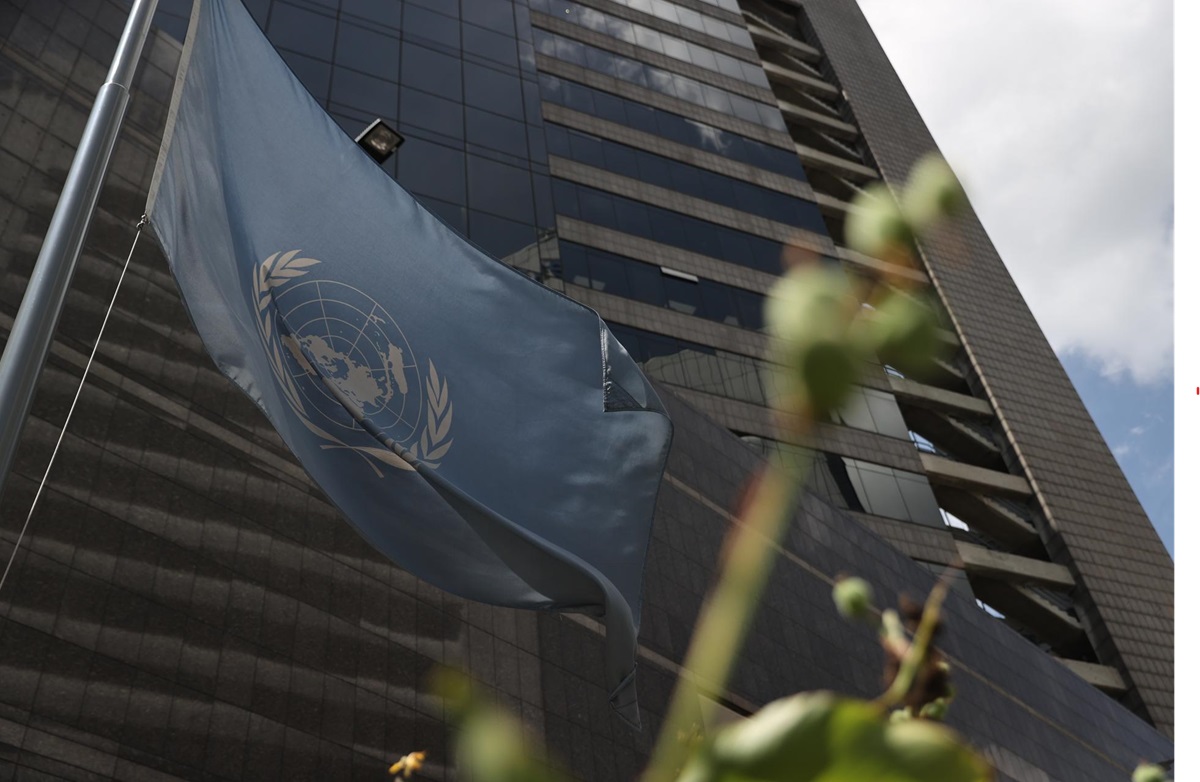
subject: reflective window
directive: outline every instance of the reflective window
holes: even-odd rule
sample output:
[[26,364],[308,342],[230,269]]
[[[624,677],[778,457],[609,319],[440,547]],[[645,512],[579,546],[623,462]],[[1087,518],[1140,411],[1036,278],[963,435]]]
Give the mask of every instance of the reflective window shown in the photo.
[[845,405],[833,415],[835,421],[852,427],[901,439],[909,439],[909,432],[893,395],[880,390],[865,388],[854,388]]
[[406,39],[422,40],[455,49],[460,48],[460,24],[458,20],[418,6],[410,5],[404,9],[402,30]]
[[518,51],[515,39],[465,22],[462,26],[462,42],[464,50],[480,57],[495,61],[514,68],[518,67]]
[[743,435],[742,440],[757,448],[766,455],[772,455],[789,464],[806,466],[810,468],[809,488],[823,496],[837,507],[935,527],[944,526],[936,499],[928,480],[922,475],[828,453],[823,453],[761,437]]
[[[753,43],[747,31],[743,27],[701,14],[691,9],[661,0],[612,0],[619,4],[654,16],[661,19],[748,49],[753,49]],[[564,18],[568,12],[579,13],[577,4],[561,0],[530,0],[529,7]],[[702,0],[712,5],[740,15],[740,9],[734,0]]]
[[569,158],[588,165],[753,214],[775,221],[824,233],[824,223],[818,207],[814,203],[632,147],[553,124],[546,124],[545,131],[548,145],[552,154]]
[[268,32],[270,39],[275,46],[293,50],[309,56],[324,60],[332,59],[334,41],[335,21],[332,17],[306,10],[278,1],[273,7]]
[[404,153],[395,155],[397,166],[397,181],[412,193],[430,196],[440,200],[463,205],[466,201],[465,157],[462,152],[417,138],[409,138],[402,148]]
[[[609,322],[610,330],[649,376],[661,381],[762,406],[766,400],[760,378],[770,370],[765,362],[683,340]],[[564,258],[564,269],[571,269],[575,262]]]
[[502,115],[511,117],[518,120],[523,120],[524,116],[522,93],[520,81],[517,77],[480,65],[469,62],[463,62],[464,74],[465,103]]
[[462,11],[463,19],[477,25],[511,37],[515,35],[515,29],[512,3],[489,0],[462,0]]
[[466,111],[466,138],[468,142],[523,158],[528,157],[528,149],[526,141],[526,128],[524,123],[467,106]]
[[349,69],[334,67],[331,91],[331,100],[335,102],[382,116],[391,116],[395,114],[399,98],[399,87],[396,83],[373,77]]
[[[773,274],[781,273],[782,244],[771,240],[728,228],[649,204],[555,178],[553,183],[555,205],[559,214],[646,238],[693,252]],[[617,205],[626,219],[618,222]],[[640,219],[634,220],[628,216],[640,214]]]
[[453,57],[414,44],[407,44],[403,47],[401,73],[401,83],[450,100],[462,101],[462,61],[457,57]]
[[400,56],[400,42],[394,34],[383,34],[346,22],[339,24],[335,57],[336,64],[365,72],[376,77],[385,78],[395,81],[399,80]]
[[534,45],[539,53],[643,86],[667,95],[776,130],[785,131],[786,126],[777,106],[753,101],[699,81],[627,58],[535,28]]
[[535,222],[530,171],[500,163],[475,155],[468,155],[468,207],[531,225]]
[[[402,8],[400,0],[341,0],[341,10],[343,14],[350,14],[366,20],[398,29],[402,27]],[[439,6],[446,3],[439,2]]]
[[404,123],[427,129],[437,135],[459,139],[464,138],[464,117],[462,104],[418,90],[402,86],[400,96],[400,120]]
[[470,240],[495,257],[502,260],[534,244],[536,240],[536,232],[532,225],[506,219],[474,210],[469,210]]
[[542,99],[588,114],[723,156],[806,182],[803,167],[793,149],[784,149],[752,140],[724,130],[554,76],[541,75]]
[[[770,86],[764,73],[757,63],[737,58],[633,22],[607,14],[569,0],[531,0],[530,8],[552,15],[556,18],[681,61],[765,88]],[[712,25],[714,31],[726,23],[707,17],[701,17],[703,25]],[[711,32],[706,28],[706,34],[721,37],[720,32]]]

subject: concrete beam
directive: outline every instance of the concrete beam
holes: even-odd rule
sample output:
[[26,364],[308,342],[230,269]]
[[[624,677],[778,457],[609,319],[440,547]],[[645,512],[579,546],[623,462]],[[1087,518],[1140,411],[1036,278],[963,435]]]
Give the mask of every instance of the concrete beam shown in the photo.
[[839,90],[827,81],[804,74],[778,64],[763,60],[763,69],[768,78],[806,92],[823,96],[836,98],[840,96]]
[[900,401],[905,422],[912,431],[923,436],[943,451],[972,464],[990,469],[1003,470],[1005,466],[1000,449],[992,442],[969,427],[942,412],[918,406],[909,406]]
[[889,376],[893,392],[899,400],[906,401],[916,406],[953,414],[964,414],[988,417],[995,415],[992,406],[986,401],[972,396],[917,382],[911,379]]
[[952,514],[970,526],[1016,551],[1037,546],[1040,540],[1033,526],[1000,503],[972,492],[946,486],[933,485],[933,488],[940,507]]
[[955,543],[965,570],[970,574],[999,578],[1017,583],[1036,583],[1054,587],[1067,588],[1073,587],[1075,582],[1067,568],[1059,564],[989,549],[980,545],[960,540]]
[[984,493],[1026,498],[1032,495],[1031,487],[1025,478],[956,461],[932,454],[921,453],[921,460],[926,473],[932,483]]
[[818,192],[814,192],[815,202],[824,210],[842,215],[846,215],[853,207],[850,203],[837,198],[833,196]]
[[930,280],[924,272],[914,268],[902,266],[884,261],[838,245],[836,249],[837,256],[842,260],[891,276],[898,276],[922,284],[929,284]]
[[803,163],[830,171],[855,182],[878,179],[879,177],[875,170],[860,163],[824,152],[801,144],[795,144],[796,151]]
[[1047,643],[1056,648],[1066,647],[1078,641],[1084,634],[1082,625],[1074,618],[1027,588],[1000,580],[972,576],[968,573],[973,591],[979,599],[1001,612],[1008,619],[1031,630]]
[[748,25],[748,30],[755,42],[771,47],[783,50],[810,63],[818,63],[821,59],[821,54],[819,50],[803,42],[769,29],[751,21]]
[[858,136],[859,130],[855,125],[833,118],[821,113],[800,107],[786,100],[777,99],[777,103],[785,119],[804,125],[817,127],[831,134],[852,139]]
[[1125,692],[1128,688],[1118,670],[1110,666],[1078,660],[1056,657],[1057,660],[1074,673],[1092,685],[1110,694],[1120,694]]

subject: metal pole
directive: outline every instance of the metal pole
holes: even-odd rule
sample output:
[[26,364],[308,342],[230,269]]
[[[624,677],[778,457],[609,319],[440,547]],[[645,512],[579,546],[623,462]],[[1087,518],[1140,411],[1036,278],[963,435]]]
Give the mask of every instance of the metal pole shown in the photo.
[[98,93],[0,361],[0,492],[1,496],[50,346],[112,155],[129,99],[129,89],[159,0],[135,0],[118,45],[107,78]]

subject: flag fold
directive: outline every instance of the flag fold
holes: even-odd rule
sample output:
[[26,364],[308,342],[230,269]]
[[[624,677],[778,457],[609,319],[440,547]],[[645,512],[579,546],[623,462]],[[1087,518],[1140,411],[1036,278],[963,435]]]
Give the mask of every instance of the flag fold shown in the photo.
[[606,676],[613,706],[624,719],[638,725],[634,673],[642,577],[654,506],[672,427],[653,388],[596,313],[533,281],[483,253],[430,214],[351,141],[296,80],[238,0],[196,0],[146,212],[197,330],[219,368],[259,406],[318,486],[367,540],[395,563],[441,588],[465,598],[503,606],[583,612],[602,619],[607,637]]

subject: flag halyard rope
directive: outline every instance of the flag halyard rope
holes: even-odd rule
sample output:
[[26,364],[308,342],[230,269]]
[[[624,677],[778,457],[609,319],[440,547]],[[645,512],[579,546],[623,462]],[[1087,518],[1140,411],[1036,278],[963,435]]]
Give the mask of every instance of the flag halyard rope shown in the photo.
[[144,227],[148,222],[148,217],[144,214],[136,227],[136,233],[129,252],[123,266],[87,362],[84,367],[77,389],[61,428],[55,445],[45,469],[25,520],[0,578],[0,590],[2,590],[30,524],[62,444],[68,427],[79,401],[91,367],[93,363],[137,245]]

